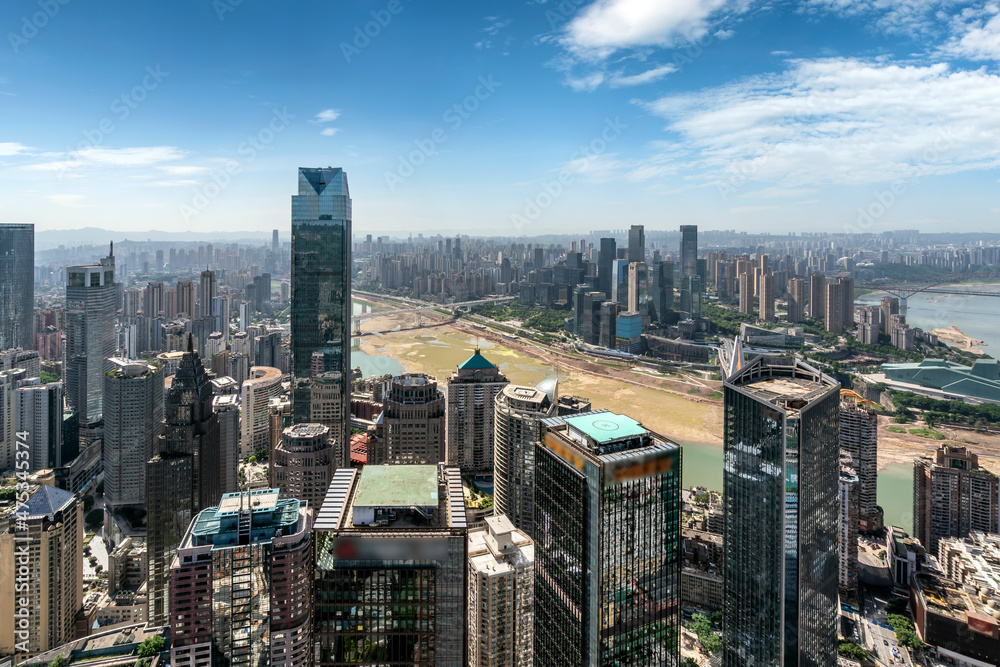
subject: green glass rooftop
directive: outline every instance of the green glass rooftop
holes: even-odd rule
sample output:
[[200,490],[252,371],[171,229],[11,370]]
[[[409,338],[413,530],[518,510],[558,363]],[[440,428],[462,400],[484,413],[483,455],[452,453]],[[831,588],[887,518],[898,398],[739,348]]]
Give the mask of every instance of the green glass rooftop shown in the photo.
[[483,356],[477,348],[474,354],[458,367],[461,370],[467,369],[471,370],[484,369],[491,369],[497,367]]
[[609,412],[595,412],[577,416],[566,417],[564,421],[571,427],[579,431],[589,438],[599,444],[629,438],[641,436],[649,432],[641,423],[630,417]]
[[353,500],[353,506],[394,508],[401,507],[438,507],[438,484],[437,467],[432,465],[374,465],[364,467]]

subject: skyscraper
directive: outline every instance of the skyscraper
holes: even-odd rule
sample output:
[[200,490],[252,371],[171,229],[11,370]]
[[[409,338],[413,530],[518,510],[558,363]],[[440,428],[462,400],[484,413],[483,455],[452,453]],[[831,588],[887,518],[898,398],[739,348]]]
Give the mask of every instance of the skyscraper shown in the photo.
[[804,321],[806,293],[805,282],[802,278],[790,278],[787,284],[788,295],[787,306],[787,316],[786,318],[789,323],[799,323]]
[[881,326],[880,320],[881,314],[880,306],[874,305],[858,307],[859,321],[857,339],[864,344],[877,344]]
[[825,275],[818,273],[814,273],[809,275],[809,309],[810,317],[814,319],[824,318],[826,314],[826,296],[827,288]]
[[760,304],[760,319],[764,322],[776,322],[776,292],[775,275],[769,272],[761,275]]
[[853,600],[857,598],[858,588],[858,538],[859,516],[859,482],[853,468],[841,465],[839,488],[838,557],[838,586],[843,599]]
[[697,263],[698,247],[698,229],[697,225],[681,225],[680,228],[681,239],[680,244],[680,270],[682,276],[691,275],[697,275],[698,271]]
[[18,347],[28,350],[35,348],[33,337],[34,237],[34,225],[30,223],[0,223],[0,351]]
[[115,263],[112,244],[109,254],[97,265],[71,266],[67,268],[66,309],[66,337],[64,347],[64,376],[66,383],[66,396],[69,407],[79,414],[81,425],[98,421],[102,417],[103,397],[103,374],[112,368],[109,360],[115,354]]
[[197,514],[186,530],[171,566],[170,622],[172,642],[171,665],[190,667],[212,664],[253,667],[308,667],[311,663],[311,527],[313,512],[299,499],[279,499],[278,489],[264,489],[223,495],[220,503]]
[[146,480],[149,622],[160,625],[169,623],[168,579],[170,566],[177,548],[191,520],[198,512],[220,502],[225,475],[219,436],[218,419],[213,410],[213,386],[189,336],[188,346],[171,381],[164,400],[164,421],[157,442],[157,450],[146,466]]
[[271,485],[279,489],[283,498],[296,498],[307,503],[314,512],[319,510],[335,471],[335,462],[333,448],[329,441],[329,428],[321,424],[296,424],[283,429],[281,437],[271,455],[270,471]]
[[23,434],[20,441],[28,443],[30,457],[29,462],[29,470],[34,471],[59,467],[70,463],[70,459],[63,456],[64,443],[63,436],[63,386],[60,381],[42,385],[36,377],[23,382],[17,390],[15,400],[16,432]]
[[997,532],[1000,519],[998,477],[979,467],[978,456],[964,447],[943,444],[932,457],[923,457],[914,460],[913,513],[914,535],[930,553],[937,553],[939,540],[952,537],[964,538],[974,531]]
[[648,430],[630,417],[603,411],[543,420],[546,430],[544,441],[536,445],[535,537],[535,665],[600,665],[671,666],[679,664],[681,539],[680,524],[681,449],[675,442]]
[[852,391],[842,390],[842,396],[840,418],[840,449],[851,456],[853,468],[858,478],[859,521],[861,529],[867,533],[878,531],[883,527],[883,519],[877,503],[877,478],[878,422],[873,403],[864,399]]
[[144,510],[146,506],[146,462],[157,452],[157,441],[161,431],[163,418],[164,372],[160,364],[116,358],[111,358],[112,369],[104,375],[104,397],[106,408],[102,457],[104,472],[106,511],[105,515],[106,535],[114,534],[111,524],[114,514],[127,507]]
[[629,292],[627,310],[640,313],[644,325],[649,325],[649,296],[648,292],[649,276],[648,265],[644,262],[630,262],[629,267]]
[[458,367],[446,383],[446,459],[449,466],[455,466],[469,472],[492,472],[494,464],[495,409],[496,397],[509,382],[496,366],[484,357],[477,347],[475,353]]
[[215,272],[207,269],[200,273],[200,284],[199,307],[198,317],[203,318],[222,314],[213,312],[213,301],[217,295],[217,282]]
[[341,453],[338,460],[347,462],[350,430],[349,414],[350,378],[352,206],[346,173],[340,168],[299,168],[298,195],[292,196],[291,338],[293,423],[316,422],[310,413],[312,378],[320,375],[327,381],[341,384],[341,423],[331,430],[331,437]]
[[900,302],[898,297],[884,296],[881,300],[880,304],[881,312],[880,328],[882,333],[892,334],[892,315],[899,315],[899,310]]
[[369,449],[369,463],[381,463],[436,464],[445,461],[445,396],[439,391],[436,378],[422,373],[413,373],[393,377],[384,401],[382,435],[374,447]]
[[656,321],[665,326],[672,323],[674,303],[674,263],[669,261],[658,261],[653,264],[651,272],[651,281],[649,306],[651,320]]
[[557,387],[531,387],[507,385],[497,397],[496,404],[494,452],[495,515],[507,515],[515,527],[533,536],[534,526],[535,464],[535,445],[543,439],[545,430],[541,420],[555,415],[557,410]]
[[854,297],[853,279],[847,277],[839,277],[835,282],[826,284],[826,308],[825,327],[828,332],[839,333],[854,326]]
[[724,609],[723,664],[727,667],[745,666],[776,667],[792,664],[818,667],[835,664],[837,652],[839,425],[839,384],[801,361],[758,357],[724,381]]
[[628,260],[630,263],[639,262],[645,262],[645,237],[643,225],[632,225],[629,231],[628,242]]
[[610,296],[613,278],[613,263],[617,256],[617,247],[615,238],[601,238],[598,259],[598,268],[596,290],[605,292]]
[[282,391],[281,382],[282,375],[280,370],[272,367],[255,366],[250,369],[250,377],[241,384],[241,421],[240,454],[241,458],[251,455],[256,449],[268,447],[270,437],[268,411],[268,404],[271,399],[280,395]]
[[272,239],[271,250],[277,252],[279,249],[279,229],[274,229],[272,233]]

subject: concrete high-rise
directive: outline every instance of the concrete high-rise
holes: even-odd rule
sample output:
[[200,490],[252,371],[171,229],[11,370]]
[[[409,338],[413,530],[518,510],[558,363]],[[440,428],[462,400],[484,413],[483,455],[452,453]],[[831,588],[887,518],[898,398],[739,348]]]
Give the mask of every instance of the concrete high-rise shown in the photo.
[[34,349],[33,307],[34,303],[34,225],[30,223],[0,223],[0,351],[20,347],[26,350]]
[[697,275],[698,271],[697,263],[698,247],[698,229],[697,225],[680,225],[680,232],[681,236],[680,245],[680,271],[682,276],[687,275]]
[[597,277],[596,290],[605,292],[609,297],[611,293],[613,277],[613,263],[617,257],[617,246],[616,239],[612,238],[601,238],[598,259]]
[[18,442],[16,424],[17,418],[16,407],[17,389],[26,378],[26,370],[21,368],[6,370],[0,370],[0,466],[7,470],[15,470],[17,443]]
[[809,309],[810,317],[814,319],[820,319],[825,317],[826,313],[826,276],[820,273],[814,273],[809,275]]
[[738,278],[739,292],[739,312],[745,314],[752,315],[754,312],[754,304],[753,281],[750,273],[741,273]]
[[535,664],[543,665],[658,665],[666,667],[679,664],[681,543],[680,524],[681,449],[677,444],[628,417],[604,410],[544,420],[545,441],[536,445],[535,496]]
[[534,544],[527,534],[516,529],[504,515],[487,517],[484,528],[469,531],[467,548],[469,569],[467,602],[468,608],[468,664],[472,667],[502,667],[533,664],[534,622]]
[[631,225],[628,237],[628,262],[633,263],[638,262],[645,263],[645,237],[643,225]]
[[937,553],[939,541],[944,538],[964,538],[974,531],[997,532],[1000,525],[1000,489],[997,476],[979,467],[978,456],[964,447],[943,444],[932,457],[926,456],[914,460],[913,512],[914,522],[914,535],[930,553]]
[[199,305],[198,317],[202,318],[215,316],[223,314],[213,312],[213,302],[217,295],[217,282],[215,272],[206,268],[200,275],[200,282]]
[[98,421],[102,418],[104,373],[112,368],[109,359],[115,355],[115,263],[112,246],[108,256],[96,265],[71,266],[67,268],[66,307],[66,323],[63,366],[68,406],[79,415],[81,425]]
[[495,514],[507,516],[515,527],[533,537],[534,532],[535,462],[535,446],[543,440],[545,431],[542,420],[555,415],[557,410],[557,387],[535,388],[508,384],[497,397],[496,404],[494,451],[494,488]]
[[874,305],[858,307],[859,319],[857,338],[862,344],[878,344],[878,340],[881,327],[880,317],[881,315],[881,307]]
[[886,296],[881,299],[880,305],[881,313],[880,328],[882,333],[892,334],[892,316],[900,314],[900,302],[898,297]]
[[496,397],[509,382],[505,375],[476,348],[475,353],[460,365],[448,380],[445,389],[446,415],[446,458],[448,465],[458,467],[467,472],[492,472],[494,463],[495,411]]
[[760,307],[760,320],[764,322],[776,322],[776,286],[775,275],[769,272],[761,275],[760,284],[760,295],[759,299]]
[[626,260],[617,259],[612,262],[612,271],[611,300],[616,302],[627,308],[628,302],[628,290],[629,262]]
[[823,667],[837,662],[838,577],[839,383],[800,361],[758,357],[724,381],[725,424],[724,443],[724,550],[723,665],[730,667],[750,665],[773,667],[791,665]]
[[840,277],[835,282],[826,284],[826,307],[825,326],[827,331],[833,333],[841,333],[854,326],[854,316],[853,279],[845,277]]
[[157,442],[162,429],[164,398],[164,370],[158,363],[111,358],[112,369],[104,375],[104,397],[106,408],[102,457],[104,472],[106,511],[105,520],[108,535],[114,534],[110,522],[116,512],[127,507],[146,510],[146,463],[157,451]]
[[217,415],[213,411],[213,386],[189,336],[188,346],[170,383],[164,399],[164,418],[155,453],[146,465],[146,479],[149,623],[164,625],[169,622],[169,569],[177,548],[192,518],[200,511],[217,504],[221,498],[225,477]]
[[628,281],[629,291],[627,310],[640,313],[644,325],[649,325],[649,295],[648,291],[649,279],[648,265],[644,262],[630,262],[629,267]]
[[278,443],[271,454],[269,472],[271,485],[279,489],[283,498],[295,498],[307,502],[314,512],[319,510],[335,470],[334,449],[329,441],[329,428],[321,424],[296,424],[285,428]]
[[374,448],[369,448],[369,463],[386,463],[435,464],[445,461],[445,401],[434,377],[420,373],[393,376],[384,403],[381,436]]
[[250,369],[250,377],[242,383],[241,400],[241,421],[240,454],[241,458],[251,455],[256,449],[268,447],[270,435],[268,413],[268,402],[282,393],[281,381],[282,373],[275,367],[255,366]]
[[838,587],[843,600],[856,600],[858,592],[858,569],[859,483],[853,468],[842,464],[839,481],[838,562]]
[[340,469],[336,473],[314,525],[315,552],[312,608],[316,667],[365,664],[453,667],[467,666],[466,604],[467,524],[459,469],[429,465],[368,465],[361,469]]
[[322,377],[325,381],[340,383],[341,421],[331,428],[331,440],[341,453],[337,460],[347,461],[350,435],[349,407],[351,370],[350,359],[351,340],[352,206],[346,173],[341,168],[300,168],[298,174],[298,194],[292,197],[291,341],[293,423],[307,423],[318,421],[311,414],[311,386],[313,377]]
[[75,638],[75,620],[83,605],[83,575],[84,504],[80,498],[71,493],[51,486],[43,485],[29,489],[30,495],[23,506],[5,508],[0,516],[0,559],[4,572],[0,579],[0,655],[20,654],[29,656],[61,646]]
[[864,399],[853,391],[843,390],[840,411],[840,447],[842,452],[850,455],[858,480],[859,523],[862,530],[868,534],[880,530],[883,525],[882,515],[877,504],[878,452],[878,422],[873,403]]
[[213,664],[255,667],[308,667],[311,663],[311,527],[313,511],[299,499],[279,499],[278,489],[265,489],[223,495],[218,505],[197,513],[186,530],[170,566],[170,592],[171,664],[180,667],[196,667]]
[[788,280],[787,289],[788,293],[787,306],[787,316],[786,318],[789,323],[799,323],[804,321],[806,294],[805,281],[801,278],[792,278]]
[[27,445],[30,456],[28,469],[33,472],[43,469],[51,469],[67,465],[79,450],[64,454],[63,421],[64,417],[63,398],[63,386],[61,382],[42,384],[35,377],[22,382],[16,392],[14,413],[16,417],[15,432],[22,434],[19,439]]

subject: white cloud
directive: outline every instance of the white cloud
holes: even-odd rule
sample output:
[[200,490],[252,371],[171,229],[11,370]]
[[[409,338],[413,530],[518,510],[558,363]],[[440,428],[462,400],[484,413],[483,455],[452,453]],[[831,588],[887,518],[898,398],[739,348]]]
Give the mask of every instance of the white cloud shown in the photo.
[[91,147],[68,153],[45,153],[43,157],[58,158],[54,160],[25,166],[24,170],[39,171],[62,171],[85,167],[138,167],[149,166],[182,158],[186,153],[178,148],[169,146],[155,146],[115,149],[100,147]]
[[939,14],[950,14],[956,7],[965,4],[965,0],[807,0],[801,5],[802,10],[808,13],[828,12],[843,18],[854,19],[861,17],[873,17],[872,26],[887,34],[904,34],[911,35],[928,34],[934,31],[940,19]]
[[943,51],[948,54],[974,60],[1000,60],[1000,14],[997,7],[992,5],[985,8],[984,13],[991,16],[988,21],[978,17],[964,24],[960,23],[955,28],[961,35],[952,38],[944,47]]
[[600,86],[605,80],[605,75],[601,72],[596,72],[589,75],[576,78],[572,77],[567,77],[566,82],[569,87],[575,91],[580,92],[591,92]]
[[677,71],[677,67],[673,63],[653,68],[639,74],[628,76],[614,76],[609,81],[609,85],[613,88],[640,85],[656,81],[669,74]]
[[158,168],[163,172],[170,175],[181,176],[193,175],[206,173],[210,170],[206,167],[190,165],[165,165]]
[[735,31],[730,29],[722,29],[714,32],[714,37],[720,40],[725,40],[730,38],[735,35]]
[[785,57],[792,55],[792,51],[784,50],[777,50],[769,52],[772,56]]
[[333,136],[341,130],[338,128],[329,127],[325,128],[321,131],[321,135],[326,136]]
[[32,149],[29,147],[17,142],[0,142],[0,156],[6,157],[7,156],[13,156],[23,154]]
[[485,32],[489,35],[494,36],[498,34],[502,29],[508,26],[512,23],[512,19],[500,20],[495,17],[486,17],[486,20],[491,23],[487,27],[483,28],[483,32]]
[[667,129],[678,138],[666,151],[670,156],[652,170],[648,160],[636,167],[654,176],[670,163],[682,163],[686,170],[700,169],[706,178],[728,182],[733,178],[797,187],[825,184],[867,184],[1000,166],[1000,115],[995,112],[995,100],[1000,99],[1000,76],[985,71],[953,71],[945,64],[918,66],[845,59],[828,59],[812,61],[794,61],[790,69],[780,74],[757,76],[697,93],[663,97],[644,106],[668,121]]
[[189,186],[198,185],[200,181],[193,179],[175,179],[171,180],[150,181],[147,185],[154,187],[168,187]]
[[82,208],[87,206],[81,202],[85,199],[84,195],[72,194],[64,194],[58,194],[48,195],[47,199],[53,203],[60,206],[75,208]]
[[323,123],[335,121],[339,118],[341,114],[340,110],[331,108],[322,111],[317,114],[315,118],[316,122]]

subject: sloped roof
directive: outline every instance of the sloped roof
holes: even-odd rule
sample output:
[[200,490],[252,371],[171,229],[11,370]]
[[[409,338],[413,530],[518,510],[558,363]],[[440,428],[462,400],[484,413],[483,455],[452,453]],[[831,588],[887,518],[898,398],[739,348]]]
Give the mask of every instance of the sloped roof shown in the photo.
[[75,501],[75,495],[66,491],[50,486],[42,485],[31,495],[26,504],[29,519],[41,518],[59,512]]
[[496,366],[481,355],[480,351],[477,349],[474,354],[458,367],[461,370],[469,369],[471,370],[496,368]]

